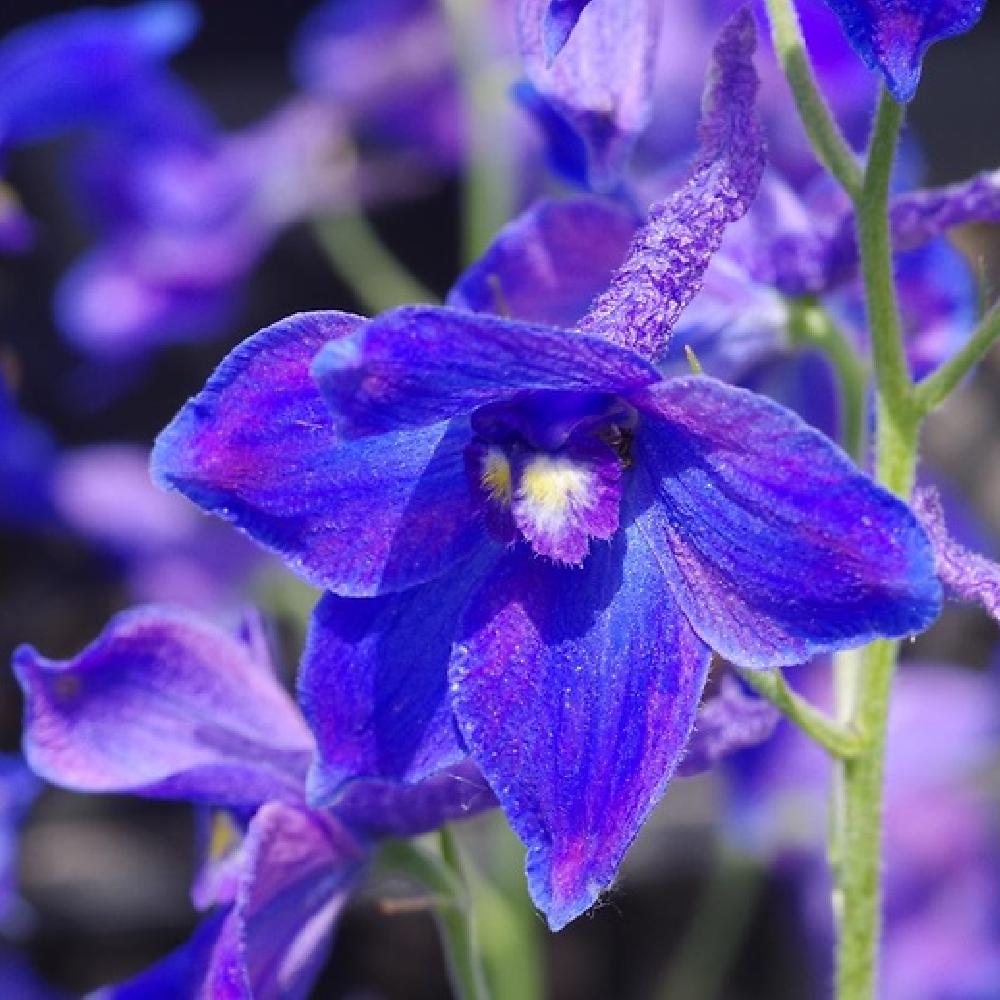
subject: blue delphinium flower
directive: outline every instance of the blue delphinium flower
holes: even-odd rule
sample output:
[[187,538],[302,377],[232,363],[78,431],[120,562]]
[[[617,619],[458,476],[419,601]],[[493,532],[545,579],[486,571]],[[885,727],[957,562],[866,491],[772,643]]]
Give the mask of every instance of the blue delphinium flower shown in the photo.
[[882,74],[888,88],[897,101],[906,102],[913,98],[919,81],[924,54],[932,43],[969,31],[979,21],[987,0],[826,0],[840,19],[845,33],[858,54],[869,68]]
[[161,436],[154,452],[155,476],[283,555],[296,570],[330,590],[313,616],[299,692],[321,751],[309,778],[312,801],[329,802],[365,780],[414,782],[472,756],[528,848],[529,889],[556,929],[588,907],[603,890],[683,755],[713,649],[743,667],[764,668],[800,662],[812,653],[920,631],[937,615],[940,599],[927,540],[908,509],[865,477],[828,441],[772,402],[704,377],[664,378],[648,359],[661,355],[673,323],[695,293],[726,225],[746,211],[763,169],[760,129],[754,113],[753,21],[745,11],[728,25],[717,45],[702,130],[703,150],[686,184],[649,214],[625,261],[574,331],[450,309],[405,308],[370,321],[338,313],[303,314],[264,330],[236,350]]
[[341,909],[362,879],[378,838],[421,833],[496,804],[476,770],[467,765],[413,786],[369,785],[345,794],[335,810],[312,810],[304,800],[305,775],[316,746],[297,708],[277,680],[258,621],[251,616],[238,639],[185,612],[151,606],[119,614],[96,641],[71,660],[52,662],[26,646],[16,652],[13,666],[26,697],[25,752],[33,769],[55,784],[77,791],[127,793],[184,801],[215,809],[204,865],[192,891],[196,906],[212,910],[188,943],[130,983],[101,992],[102,997],[305,997],[321,967]]

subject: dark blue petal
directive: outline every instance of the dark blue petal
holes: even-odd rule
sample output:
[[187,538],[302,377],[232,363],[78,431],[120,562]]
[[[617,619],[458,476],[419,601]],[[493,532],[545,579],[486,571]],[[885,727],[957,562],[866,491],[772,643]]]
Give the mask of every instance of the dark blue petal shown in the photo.
[[420,427],[466,414],[486,404],[506,401],[527,391],[552,391],[624,393],[657,380],[657,370],[633,353],[597,337],[584,336],[564,330],[446,308],[406,307],[383,315],[323,349],[312,368],[331,410],[337,431],[349,439]]
[[411,784],[459,762],[466,755],[459,743],[447,695],[447,665],[458,620],[470,595],[497,558],[492,545],[485,545],[483,552],[441,579],[392,595],[369,599],[349,599],[326,594],[314,612],[304,652],[299,680],[299,699],[317,742],[317,756],[309,777],[309,800],[316,806],[329,805],[349,782],[375,778]]
[[633,214],[612,202],[589,197],[564,200],[541,200],[503,228],[481,258],[463,274],[447,299],[448,306],[572,329],[594,299],[608,284],[613,273],[625,258],[637,224]]
[[720,245],[726,227],[744,214],[756,194],[765,162],[762,129],[754,107],[758,83],[752,60],[756,44],[756,30],[751,12],[744,8],[727,23],[714,50],[700,128],[700,151],[693,169],[685,183],[669,199],[652,205],[648,221],[638,232],[625,262],[615,274],[608,289],[592,305],[578,327],[584,332],[602,336],[655,360],[664,351],[678,316],[700,289],[711,258]]
[[548,55],[552,43],[549,24],[539,3],[522,3],[519,10],[518,41],[534,100],[548,105],[551,114],[565,121],[582,139],[587,151],[589,184],[596,190],[613,191],[619,184],[634,143],[649,121],[657,44],[660,31],[661,5],[653,0],[593,0],[554,61]]
[[346,787],[336,804],[335,813],[345,824],[371,837],[409,837],[438,829],[442,824],[470,817],[498,805],[493,792],[471,760],[467,758],[460,763],[414,785],[402,785],[397,782],[370,780],[355,782]]
[[47,521],[53,514],[50,491],[53,469],[57,460],[57,452],[54,438],[45,427],[19,412],[2,376],[0,376],[0,522],[16,525],[27,525]]
[[938,616],[941,598],[929,542],[909,508],[866,476],[831,441],[770,400],[704,377],[667,379],[638,404],[645,410],[635,442],[635,488],[644,495],[637,525],[660,556],[680,607],[702,639],[721,655],[741,666],[759,668],[802,663],[815,653],[863,644],[877,637],[901,637],[922,631]]
[[[592,0],[542,0],[542,4],[545,8],[543,26],[546,58],[549,63],[556,57],[565,45],[582,13]],[[525,0],[528,6],[532,5],[533,0]],[[522,1],[522,7],[527,5]]]
[[71,660],[49,661],[26,645],[15,652],[14,670],[26,696],[24,752],[34,771],[55,784],[78,790],[124,792],[213,803],[254,806],[269,798],[302,801],[306,769],[314,744],[292,700],[269,673],[262,670],[245,644],[185,612],[149,607],[118,614],[96,641]]
[[526,868],[530,893],[556,930],[589,908],[613,880],[623,856],[663,791],[682,754],[702,692],[711,655],[674,604],[656,552],[633,527],[594,549],[580,570],[555,566],[522,547],[510,555],[472,601],[452,663],[453,703],[464,740],[528,850]]
[[153,475],[161,485],[179,490],[201,507],[231,521],[257,541],[283,556],[297,573],[342,595],[364,596],[402,589],[433,577],[471,552],[484,536],[467,483],[463,453],[471,435],[465,425],[441,423],[344,444],[338,442],[331,416],[308,370],[319,348],[362,327],[365,321],[342,313],[311,313],[292,317],[260,332],[230,354],[197,397],[189,402],[160,436],[153,452]]
[[830,7],[835,11],[852,46],[868,67],[881,73],[889,90],[898,102],[907,102],[913,98],[919,81],[924,54],[932,43],[969,31],[977,23],[985,7],[986,0],[827,0]]

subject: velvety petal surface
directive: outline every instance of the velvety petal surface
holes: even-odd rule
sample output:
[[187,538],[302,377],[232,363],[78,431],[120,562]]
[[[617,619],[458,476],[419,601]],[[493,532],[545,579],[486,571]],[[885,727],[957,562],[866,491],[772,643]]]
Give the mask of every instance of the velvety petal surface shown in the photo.
[[[656,553],[633,528],[596,547],[580,569],[556,566],[521,547],[510,554],[473,600],[451,664],[452,699],[462,736],[528,851],[526,863],[529,891],[553,929],[558,929],[590,907],[613,880],[625,852],[664,789],[684,750],[705,681],[710,654],[675,606]],[[626,524],[633,512],[622,511]]]
[[572,329],[626,257],[637,223],[632,213],[613,202],[588,197],[559,200],[543,199],[502,228],[484,255],[463,274],[447,299],[447,304],[455,308],[500,315],[531,322]]
[[330,805],[349,783],[381,779],[402,783],[414,783],[464,759],[447,696],[447,665],[458,620],[470,596],[498,558],[491,544],[479,555],[443,578],[396,594],[368,599],[341,598],[327,593],[314,610],[299,675],[299,700],[317,741],[317,754],[309,778],[309,800],[316,806]]
[[657,380],[656,369],[631,352],[599,338],[550,327],[446,308],[408,306],[385,314],[323,349],[312,368],[332,412],[334,426],[346,439],[426,426],[466,414],[486,404],[502,402],[531,391],[562,391],[624,393]]
[[713,53],[700,126],[699,154],[687,180],[670,198],[651,206],[647,223],[638,231],[625,262],[614,275],[607,290],[597,298],[579,325],[580,331],[604,337],[654,359],[664,352],[677,317],[702,287],[704,274],[727,226],[744,215],[756,193],[765,163],[762,129],[754,107],[758,81],[752,62],[757,32],[749,9],[743,9],[726,24]]
[[53,783],[76,790],[139,793],[155,797],[250,806],[270,798],[301,801],[313,740],[291,699],[268,672],[262,670],[244,644],[192,615],[171,609],[148,607],[116,615],[99,638],[70,661],[48,660],[26,645],[15,652],[14,669],[26,697],[24,752],[34,771]]
[[232,522],[258,542],[282,556],[301,576],[339,593],[360,596],[401,589],[429,579],[472,551],[484,535],[474,512],[464,469],[463,451],[471,435],[465,426],[440,422],[356,442],[340,443],[329,412],[308,370],[322,346],[359,330],[365,320],[339,312],[296,315],[264,330],[235,349],[213,375],[200,395],[189,401],[157,440],[152,459],[153,477],[164,487],[176,489],[206,510]]
[[638,403],[644,412],[635,441],[634,487],[642,496],[636,526],[657,553],[681,609],[703,641],[736,665],[758,668],[802,663],[815,653],[863,644],[877,637],[901,637],[922,631],[938,616],[941,598],[929,543],[910,509],[859,471],[831,441],[770,400],[703,376],[665,380]]
[[913,98],[919,81],[924,54],[932,43],[969,31],[976,24],[985,6],[985,0],[826,0],[837,15],[852,46],[868,67],[881,73],[888,88],[897,101],[906,102]]
[[598,191],[610,191],[618,185],[633,145],[649,121],[657,44],[660,31],[661,5],[651,0],[590,0],[557,56],[551,57],[552,44],[567,22],[557,18],[555,37],[547,6],[536,2],[521,3],[518,13],[518,44],[533,94],[580,136],[586,148],[589,185]]

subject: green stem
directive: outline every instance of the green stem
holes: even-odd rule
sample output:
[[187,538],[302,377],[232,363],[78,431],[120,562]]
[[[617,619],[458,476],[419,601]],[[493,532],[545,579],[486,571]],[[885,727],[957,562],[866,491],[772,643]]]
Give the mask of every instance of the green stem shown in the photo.
[[997,305],[985,316],[970,338],[956,354],[916,387],[916,398],[918,409],[922,415],[927,415],[935,409],[951,394],[961,381],[983,358],[1000,337],[1000,305]]
[[797,14],[792,0],[767,0],[773,46],[785,73],[805,129],[814,148],[822,163],[853,198],[861,191],[862,174],[855,155],[843,136],[818,86],[806,48]]
[[440,858],[407,841],[389,841],[384,844],[379,855],[379,867],[385,874],[402,877],[428,890],[434,904],[434,913],[442,944],[453,992],[457,1000],[489,1000],[489,994],[480,961],[469,893],[457,847],[446,827],[440,833],[441,853]]
[[[839,762],[834,805],[840,812],[834,819],[834,907],[838,925],[837,1000],[870,1000],[876,993],[882,898],[881,872],[884,760],[889,702],[899,643],[880,639],[863,649],[858,671],[838,678],[839,705],[837,710],[866,741],[863,754]],[[920,420],[905,360],[894,278],[888,220],[889,181],[904,110],[883,91],[879,100],[862,194],[855,201],[860,252],[876,377],[876,474],[879,482],[901,498],[909,498],[914,482]]]
[[847,759],[859,756],[865,749],[864,742],[856,732],[830,718],[792,690],[788,685],[780,671],[748,671],[740,673],[744,681],[762,696],[769,701],[809,736],[835,757]]
[[507,95],[514,76],[500,61],[491,57],[491,20],[488,5],[476,0],[439,0],[450,28],[460,80],[463,108],[463,121],[466,132],[466,159],[462,196],[462,257],[466,265],[480,257],[497,231],[511,217],[514,200],[512,159],[516,145],[510,139]]
[[382,241],[363,213],[353,212],[313,222],[313,230],[333,268],[366,309],[375,314],[405,303],[435,302],[438,298],[414,277]]

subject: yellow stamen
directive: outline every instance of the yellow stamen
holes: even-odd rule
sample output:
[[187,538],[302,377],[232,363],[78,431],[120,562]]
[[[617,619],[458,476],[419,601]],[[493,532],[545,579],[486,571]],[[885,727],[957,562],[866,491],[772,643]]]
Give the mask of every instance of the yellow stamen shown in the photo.
[[513,494],[511,468],[509,461],[506,456],[500,449],[492,448],[485,453],[482,462],[481,484],[488,493],[492,501],[505,507],[510,506]]

